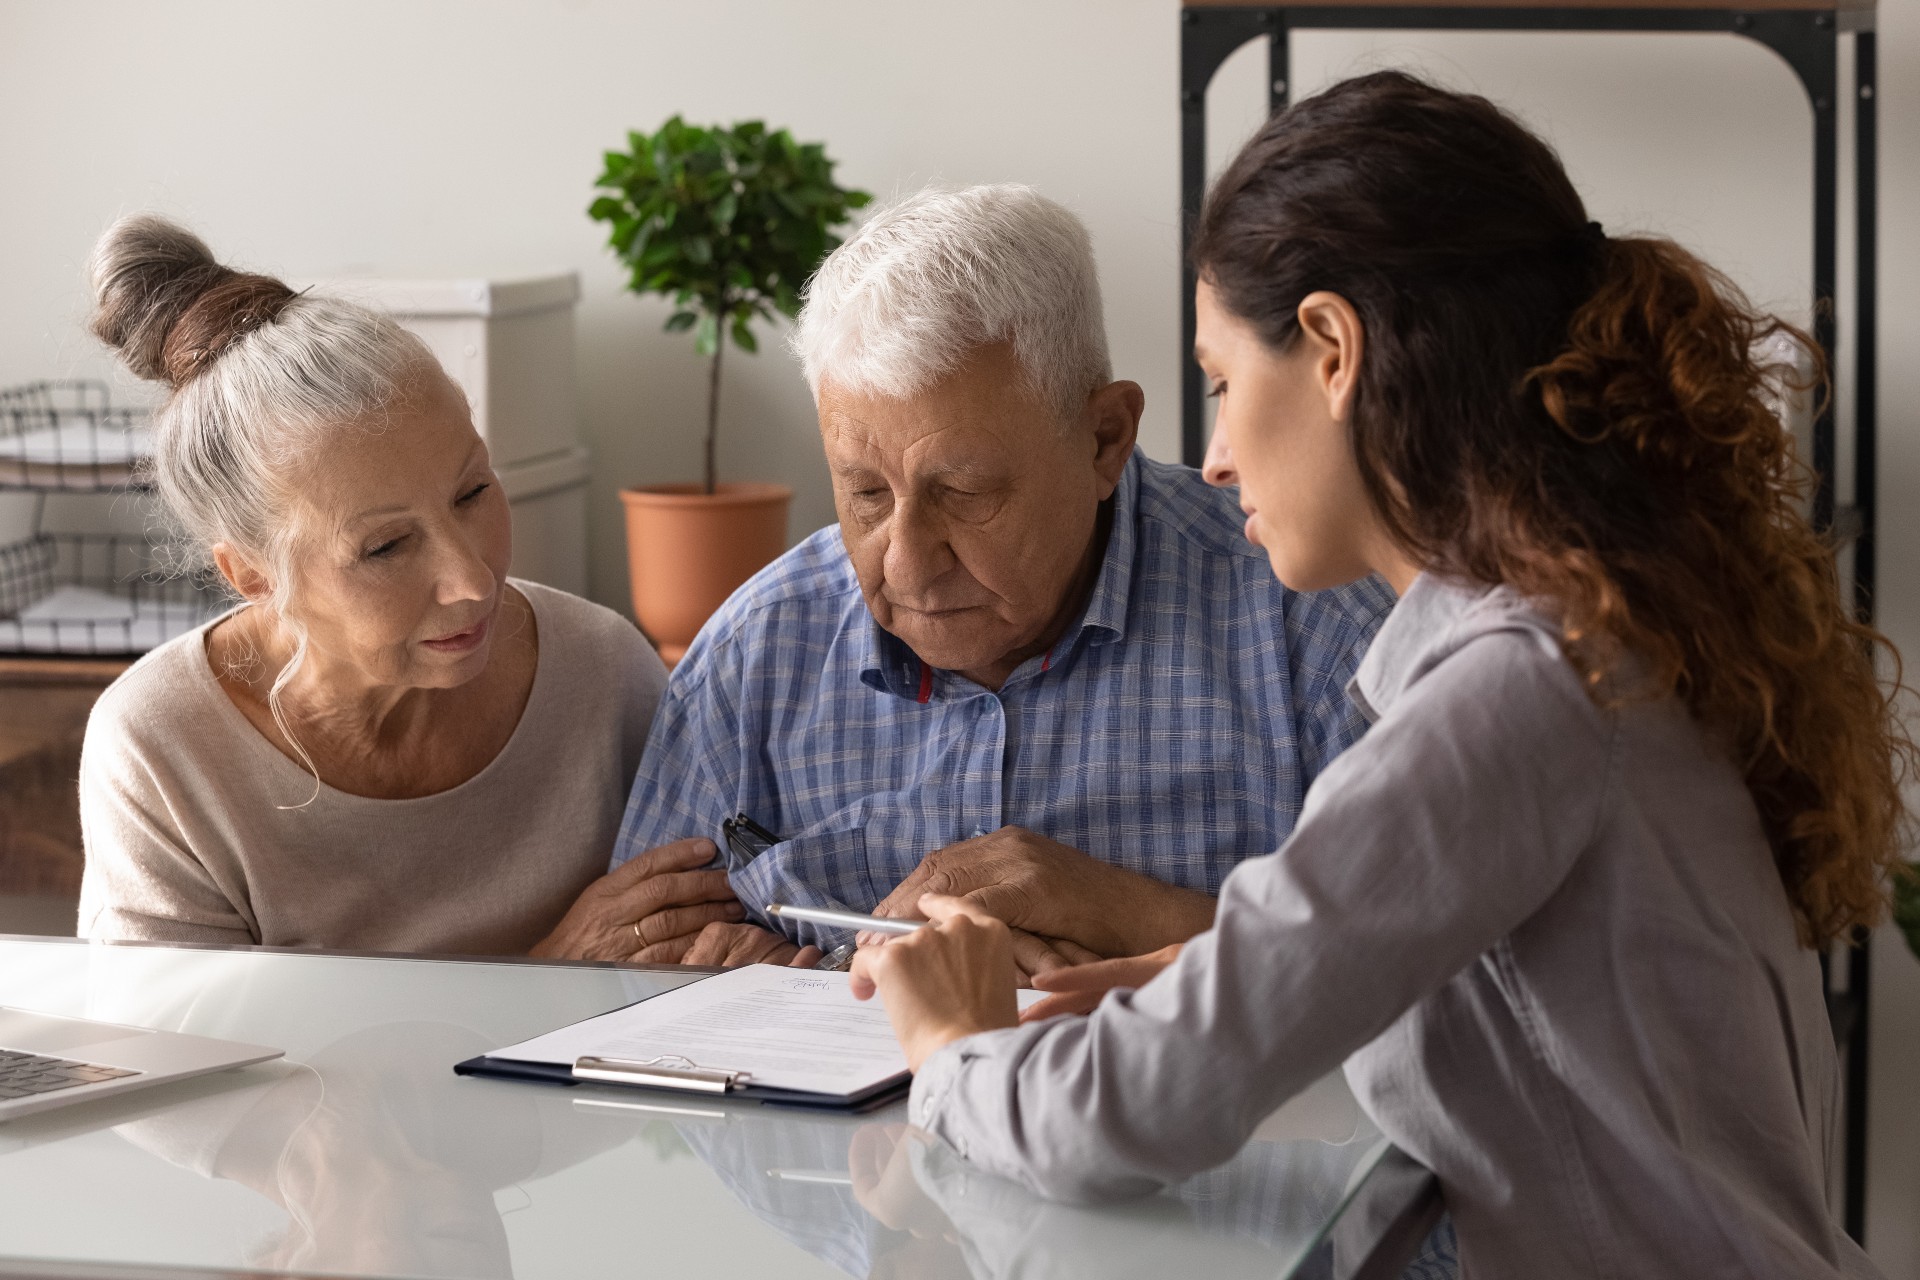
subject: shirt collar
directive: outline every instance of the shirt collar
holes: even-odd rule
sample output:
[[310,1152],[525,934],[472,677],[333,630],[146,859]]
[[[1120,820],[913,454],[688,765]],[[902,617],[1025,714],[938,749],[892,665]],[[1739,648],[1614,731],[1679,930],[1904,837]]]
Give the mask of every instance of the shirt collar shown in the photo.
[[1139,534],[1139,491],[1142,470],[1139,449],[1134,449],[1111,499],[1111,525],[1103,558],[1089,601],[1076,628],[1070,628],[1068,635],[1086,635],[1090,644],[1105,644],[1125,637]]
[[[1084,636],[1089,644],[1103,645],[1125,637],[1138,536],[1139,489],[1142,469],[1136,447],[1110,500],[1110,523],[1104,555],[1091,594],[1078,622],[1069,627],[1047,656],[1048,663],[1066,652],[1077,639]],[[934,674],[902,640],[883,630],[866,610],[865,626],[857,628],[861,645],[860,679],[869,687],[917,702],[931,701]]]
[[1516,631],[1527,635],[1556,657],[1561,652],[1557,625],[1538,608],[1505,587],[1489,587],[1423,572],[1408,586],[1380,628],[1347,687],[1350,698],[1370,723],[1378,720],[1425,675],[1476,637],[1495,631]]

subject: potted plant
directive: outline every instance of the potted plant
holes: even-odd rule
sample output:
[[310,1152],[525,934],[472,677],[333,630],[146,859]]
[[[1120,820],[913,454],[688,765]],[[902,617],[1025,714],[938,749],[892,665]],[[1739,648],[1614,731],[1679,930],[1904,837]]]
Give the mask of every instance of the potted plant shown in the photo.
[[834,231],[871,198],[866,192],[838,187],[822,144],[798,144],[790,133],[753,120],[725,128],[688,125],[676,114],[653,133],[629,132],[627,151],[608,151],[589,216],[610,224],[609,245],[627,267],[632,292],[670,296],[677,307],[664,324],[668,332],[692,332],[696,351],[709,359],[704,483],[646,485],[624,489],[634,609],[639,622],[669,663],[676,661],[712,612],[745,580],[784,550],[790,487],[769,483],[718,483],[716,449],[723,350],[728,339],[745,352],[757,351],[753,322],[798,315],[801,285],[840,241]]

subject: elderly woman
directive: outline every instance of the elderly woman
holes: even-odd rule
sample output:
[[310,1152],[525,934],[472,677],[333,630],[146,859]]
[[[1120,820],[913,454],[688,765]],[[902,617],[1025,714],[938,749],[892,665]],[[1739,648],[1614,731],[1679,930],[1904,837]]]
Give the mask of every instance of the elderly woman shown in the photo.
[[[93,937],[506,955],[536,950],[556,925],[652,944],[633,921],[667,925],[638,877],[600,879],[665,677],[662,663],[634,627],[604,608],[509,575],[511,513],[464,399],[419,340],[377,313],[220,266],[196,237],[163,219],[137,215],[112,227],[94,253],[95,329],[135,373],[171,388],[155,419],[154,480],[167,509],[245,603],[145,656],[103,695],[87,728],[79,787],[87,858],[78,929]],[[660,854],[681,867],[679,923],[688,931],[740,916],[719,872],[696,872],[713,847],[694,840]]]

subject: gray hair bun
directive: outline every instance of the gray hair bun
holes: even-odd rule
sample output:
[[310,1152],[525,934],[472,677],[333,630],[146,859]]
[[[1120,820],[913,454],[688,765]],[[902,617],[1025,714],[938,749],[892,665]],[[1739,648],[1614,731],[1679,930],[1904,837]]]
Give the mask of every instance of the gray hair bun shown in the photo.
[[235,271],[218,263],[204,242],[184,227],[154,214],[133,214],[117,221],[98,242],[88,267],[96,302],[90,326],[94,334],[116,350],[133,374],[180,388],[208,367],[238,339],[275,319],[296,294],[278,279]]

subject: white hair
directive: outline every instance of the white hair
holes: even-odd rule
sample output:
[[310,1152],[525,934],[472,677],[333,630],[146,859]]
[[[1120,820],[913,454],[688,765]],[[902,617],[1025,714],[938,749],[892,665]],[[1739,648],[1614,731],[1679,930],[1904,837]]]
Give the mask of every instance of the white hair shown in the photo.
[[366,427],[413,391],[422,372],[439,368],[423,342],[387,316],[346,301],[295,293],[279,281],[222,267],[198,236],[165,218],[139,213],[121,219],[101,237],[88,267],[96,302],[91,327],[138,376],[167,384],[172,391],[153,416],[154,450],[151,477],[168,515],[202,564],[214,544],[225,543],[264,567],[273,593],[265,603],[292,635],[296,648],[269,688],[268,704],[278,727],[319,782],[311,759],[292,733],[279,699],[309,653],[307,632],[294,615],[296,465],[342,431]]
[[1073,213],[1027,186],[999,183],[954,190],[926,189],[877,212],[827,258],[805,289],[805,302],[789,342],[817,399],[824,380],[856,393],[905,400],[953,371],[972,351],[990,343],[1009,342],[1036,393],[1067,423],[1077,421],[1089,393],[1112,380],[1096,267],[1088,231]]

